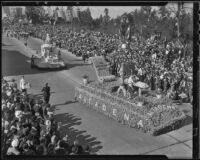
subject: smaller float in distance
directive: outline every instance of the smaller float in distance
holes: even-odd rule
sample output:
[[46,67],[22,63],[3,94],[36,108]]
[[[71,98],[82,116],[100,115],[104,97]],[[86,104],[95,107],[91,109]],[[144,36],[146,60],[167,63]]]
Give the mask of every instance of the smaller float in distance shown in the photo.
[[44,44],[42,46],[41,44],[41,49],[40,53],[36,52],[36,54],[31,56],[31,68],[45,69],[56,70],[62,69],[66,69],[66,65],[63,59],[62,58],[60,50],[56,49],[56,46],[52,44],[48,34],[47,33],[47,37]]

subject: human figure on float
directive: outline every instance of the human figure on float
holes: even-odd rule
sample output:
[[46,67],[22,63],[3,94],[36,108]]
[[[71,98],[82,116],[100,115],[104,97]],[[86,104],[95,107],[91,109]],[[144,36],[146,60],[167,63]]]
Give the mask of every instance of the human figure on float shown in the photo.
[[40,55],[44,58],[45,62],[49,62],[51,56],[50,51],[51,47],[52,47],[50,35],[48,33],[45,40],[45,45],[44,43],[41,47],[41,54],[43,55]]
[[[128,98],[131,98],[131,94],[134,92],[135,92],[136,88],[138,88],[139,97],[140,96],[142,95],[142,89],[148,88],[148,85],[145,83],[138,81],[138,77],[131,74],[131,75],[128,80],[129,80],[128,93],[127,90],[125,88],[125,81],[124,83],[125,78],[124,73],[125,75],[125,64],[123,63],[121,64],[120,73],[121,83],[119,88],[117,92],[119,94],[121,90],[123,92],[124,96],[127,96],[128,94]],[[131,27],[128,19],[125,15],[124,17],[122,17],[120,29],[121,40],[122,44],[121,43],[122,52],[125,52],[125,50],[130,48],[131,34]],[[132,93],[130,93],[131,91]]]

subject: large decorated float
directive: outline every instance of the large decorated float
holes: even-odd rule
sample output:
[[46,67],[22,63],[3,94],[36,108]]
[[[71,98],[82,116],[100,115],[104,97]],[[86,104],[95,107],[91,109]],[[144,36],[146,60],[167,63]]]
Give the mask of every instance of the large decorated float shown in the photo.
[[[185,124],[187,117],[184,112],[175,105],[172,100],[168,98],[165,94],[159,93],[153,93],[149,88],[147,84],[136,79],[134,83],[134,89],[137,93],[130,97],[129,92],[127,89],[127,76],[131,71],[134,67],[129,71],[125,68],[129,68],[130,64],[126,64],[122,63],[120,71],[120,78],[116,77],[112,78],[108,71],[108,68],[102,57],[93,57],[91,61],[97,73],[98,81],[89,83],[80,87],[75,87],[75,99],[79,102],[92,109],[127,126],[135,128],[149,134],[154,135],[158,135],[177,129],[181,127]],[[125,43],[121,45],[122,50],[128,47]]]
[[41,52],[36,54],[36,56],[33,56],[31,59],[31,67],[35,67],[39,69],[62,69],[66,68],[66,65],[64,61],[61,57],[61,55],[60,51],[56,51],[56,49],[55,45],[51,44],[51,41],[48,34],[47,33],[47,37],[45,42],[42,46],[41,44]]
[[180,127],[184,125],[186,121],[187,117],[173,102],[173,101],[164,95],[160,94],[154,93],[148,89],[148,85],[140,81],[136,81],[134,85],[137,89],[137,93],[130,98],[128,95],[127,84],[126,79],[123,79],[124,75],[123,67],[122,70],[121,77],[111,81],[100,81],[92,82],[86,85],[79,87],[75,87],[75,98],[77,101],[94,110],[105,115],[110,118],[130,127],[135,128],[144,132],[155,136],[164,133],[171,131]]

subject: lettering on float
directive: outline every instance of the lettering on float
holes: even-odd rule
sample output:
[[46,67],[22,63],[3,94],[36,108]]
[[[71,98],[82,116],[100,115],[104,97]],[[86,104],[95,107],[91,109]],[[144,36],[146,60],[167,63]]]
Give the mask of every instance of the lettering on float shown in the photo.
[[113,109],[113,115],[116,116],[117,116],[117,109]]
[[95,105],[96,109],[98,107],[98,103],[96,101]]
[[124,116],[124,120],[129,121],[129,114],[125,113]]
[[103,104],[102,109],[104,111],[106,111],[106,106],[107,105]]
[[137,125],[139,128],[143,128],[143,121],[141,119],[137,124]]
[[89,105],[91,102],[91,98],[89,98]]
[[87,101],[85,96],[84,101],[85,104]]
[[83,98],[82,97],[81,93],[79,96],[79,99]]

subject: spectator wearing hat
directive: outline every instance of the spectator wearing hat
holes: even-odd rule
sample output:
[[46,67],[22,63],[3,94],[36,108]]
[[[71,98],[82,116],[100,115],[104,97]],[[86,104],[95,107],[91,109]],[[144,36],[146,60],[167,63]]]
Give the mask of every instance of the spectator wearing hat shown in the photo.
[[72,153],[73,154],[77,154],[78,155],[83,153],[83,149],[81,145],[79,143],[78,139],[76,139],[71,147]]
[[11,87],[17,89],[18,88],[17,85],[16,80],[13,78],[12,80]]
[[18,149],[19,142],[18,139],[14,139],[11,143],[11,147],[9,147],[7,151],[7,155],[20,155],[20,153]]
[[44,101],[48,104],[49,103],[50,95],[50,87],[48,86],[48,82],[47,84],[46,82],[45,87],[42,87],[44,88],[40,91],[43,92]]
[[56,155],[66,155],[66,152],[64,146],[65,148],[65,144],[63,140],[59,140],[57,144],[57,148],[56,146],[55,151]]
[[53,144],[50,143],[48,146],[47,151],[47,155],[50,156],[56,155],[55,149],[53,148],[55,148]]
[[83,154],[86,155],[90,155],[91,154],[91,150],[89,146],[90,145],[86,145],[84,149],[84,150]]
[[28,156],[32,155],[36,155],[35,151],[29,147],[27,143],[26,142],[23,146],[23,150],[22,154]]

